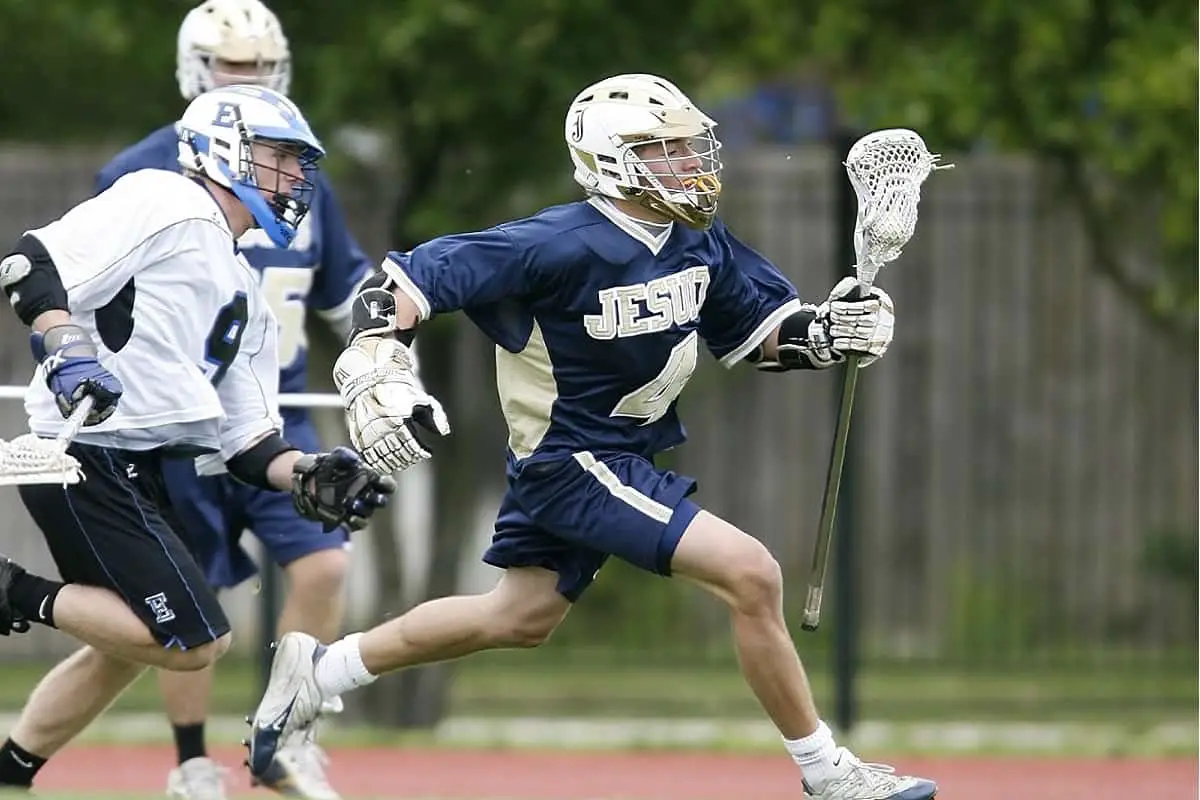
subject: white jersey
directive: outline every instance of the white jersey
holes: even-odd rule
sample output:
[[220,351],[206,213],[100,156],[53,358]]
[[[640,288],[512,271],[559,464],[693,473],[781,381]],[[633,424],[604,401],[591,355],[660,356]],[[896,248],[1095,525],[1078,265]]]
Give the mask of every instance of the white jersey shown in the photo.
[[[202,184],[182,175],[163,170],[144,170],[124,175],[106,191],[78,205],[54,223],[28,232],[45,246],[66,289],[73,321],[89,332],[99,349],[99,361],[122,382],[124,391],[115,413],[101,424],[84,428],[75,440],[82,443],[131,450],[186,446],[231,458],[264,433],[281,428],[278,409],[277,323],[261,294],[257,274],[236,250],[232,233],[220,207]],[[39,366],[24,399],[32,431],[43,436],[55,436],[63,421]]]

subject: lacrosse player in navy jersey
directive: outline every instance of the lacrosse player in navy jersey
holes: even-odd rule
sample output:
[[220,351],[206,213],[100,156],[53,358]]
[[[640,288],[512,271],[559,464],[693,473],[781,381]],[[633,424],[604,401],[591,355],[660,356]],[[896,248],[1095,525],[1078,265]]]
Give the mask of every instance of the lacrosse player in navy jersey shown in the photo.
[[859,282],[847,277],[818,305],[801,303],[791,285],[769,261],[737,240],[715,215],[721,184],[715,124],[672,84],[652,75],[620,75],[588,87],[569,105],[565,140],[587,198],[481,232],[442,237],[389,257],[355,303],[352,338],[334,368],[354,442],[380,470],[399,470],[429,456],[414,434],[419,427],[444,435],[449,427],[440,406],[416,381],[409,348],[417,325],[435,315],[462,309],[495,343],[498,390],[508,429],[507,488],[484,561],[505,571],[494,589],[484,595],[438,598],[365,633],[351,635],[327,647],[301,632],[285,634],[276,653],[271,680],[252,723],[250,770],[268,765],[275,747],[302,732],[324,702],[390,671],[496,648],[537,646],[553,632],[611,555],[655,574],[681,577],[728,603],[741,671],[803,772],[796,791],[820,800],[929,800],[936,784],[864,762],[837,744],[821,720],[782,613],[782,575],[776,560],[758,540],[693,503],[694,480],[654,465],[655,456],[685,440],[675,404],[698,361],[701,343],[727,367],[747,360],[768,371],[828,368],[855,352],[868,364],[885,354],[892,337],[893,303],[881,289],[871,289],[859,300]]
[[[279,630],[299,630],[331,642],[342,633],[345,576],[348,568],[345,531],[326,534],[320,526],[299,518],[288,499],[222,476],[198,478],[189,463],[178,462],[167,475],[173,502],[183,510],[189,538],[211,585],[219,590],[233,587],[256,574],[257,568],[238,542],[246,529],[262,542],[264,555],[284,570],[287,586]],[[305,392],[307,384],[306,314],[321,317],[343,341],[349,329],[350,305],[359,284],[373,268],[347,229],[329,181],[318,174],[311,210],[288,247],[278,247],[260,230],[250,230],[238,240],[239,249],[261,276],[262,288],[279,323],[280,390],[285,393]],[[207,0],[186,14],[178,34],[177,76],[181,93],[187,101],[204,91],[227,83],[260,84],[286,94],[292,77],[289,43],[275,14],[257,0]],[[206,752],[204,727],[214,677],[207,671],[187,674],[159,672],[159,681],[175,736],[177,765],[168,776],[169,793],[178,800],[223,800],[221,768]],[[281,750],[271,771],[261,782],[311,800],[337,800],[326,778],[324,755],[312,740]],[[146,168],[178,170],[174,125],[166,125],[120,153],[98,173],[97,191],[103,191],[123,174]],[[319,440],[307,409],[283,408],[286,436],[306,449],[318,449]]]
[[94,404],[67,451],[82,468],[83,480],[73,485],[20,485],[20,497],[45,538],[62,580],[37,577],[0,555],[0,635],[27,630],[31,622],[57,628],[87,645],[55,667],[37,686],[0,751],[0,790],[29,787],[41,766],[99,715],[148,666],[178,672],[205,670],[229,648],[231,626],[184,540],[183,509],[173,504],[165,483],[170,463],[196,461],[204,471],[226,472],[244,484],[277,494],[324,529],[360,528],[395,488],[391,478],[375,473],[348,447],[310,455],[283,435],[278,410],[278,325],[254,271],[235,247],[238,237],[256,226],[280,247],[288,245],[308,210],[317,163],[325,152],[297,107],[281,94],[259,86],[229,86],[202,94],[189,104],[177,126],[176,153],[183,172],[149,169],[128,174],[52,223],[25,233],[0,263],[0,284],[20,319],[32,329],[33,351],[39,363],[24,401],[34,435],[53,439],[85,397]]

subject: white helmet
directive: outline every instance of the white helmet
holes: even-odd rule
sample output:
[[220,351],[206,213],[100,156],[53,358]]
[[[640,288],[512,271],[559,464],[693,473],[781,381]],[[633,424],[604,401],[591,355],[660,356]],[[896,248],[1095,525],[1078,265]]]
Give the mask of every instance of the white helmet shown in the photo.
[[[179,28],[177,44],[177,78],[182,96],[188,101],[221,85],[257,83],[286,95],[289,89],[291,74],[291,62],[288,41],[275,14],[258,0],[207,0],[187,14]],[[257,78],[249,74],[220,72],[217,61],[256,66]]]
[[[251,212],[255,221],[278,247],[288,247],[302,219],[308,212],[315,185],[316,164],[326,153],[297,106],[282,94],[260,86],[227,86],[201,95],[191,102],[176,126],[179,143],[179,163],[185,171],[203,175],[231,190]],[[261,191],[273,191],[269,185],[259,185],[274,169],[273,165],[255,164],[252,144],[256,142],[284,149],[298,157],[304,177],[287,195],[278,190],[278,171],[272,200],[265,198]]]
[[[702,230],[712,225],[721,189],[719,143],[713,132],[717,123],[698,109],[676,86],[661,77],[645,74],[624,74],[605,79],[583,90],[570,105],[565,122],[565,137],[575,168],[574,179],[590,194],[638,201],[650,210]],[[683,141],[687,147],[674,146]]]

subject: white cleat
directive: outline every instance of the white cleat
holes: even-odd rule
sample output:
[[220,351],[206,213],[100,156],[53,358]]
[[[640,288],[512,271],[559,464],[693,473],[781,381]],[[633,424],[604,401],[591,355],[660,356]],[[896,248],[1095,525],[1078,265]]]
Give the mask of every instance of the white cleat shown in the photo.
[[276,648],[267,688],[251,722],[252,728],[248,743],[249,751],[247,765],[256,781],[270,785],[267,780],[272,763],[287,741],[296,738],[296,734],[309,726],[318,718],[324,701],[316,683],[314,667],[326,648],[313,637],[304,633],[290,632],[281,637]]
[[839,748],[833,771],[817,792],[808,782],[804,780],[804,797],[813,800],[933,800],[937,791],[937,785],[929,780],[913,777],[896,775],[893,767],[887,765],[864,763],[845,748]]
[[206,756],[187,760],[169,773],[166,795],[174,800],[227,800],[225,789],[225,777],[228,770]]

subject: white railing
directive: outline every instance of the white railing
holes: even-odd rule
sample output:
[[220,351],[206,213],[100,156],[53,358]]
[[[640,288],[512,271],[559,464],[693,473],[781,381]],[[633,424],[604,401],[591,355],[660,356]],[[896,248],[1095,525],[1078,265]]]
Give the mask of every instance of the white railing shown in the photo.
[[[332,393],[295,393],[279,395],[280,405],[284,407],[319,408],[342,408],[342,402],[339,395]],[[27,385],[2,385],[0,389],[0,400],[22,400],[27,390]]]

